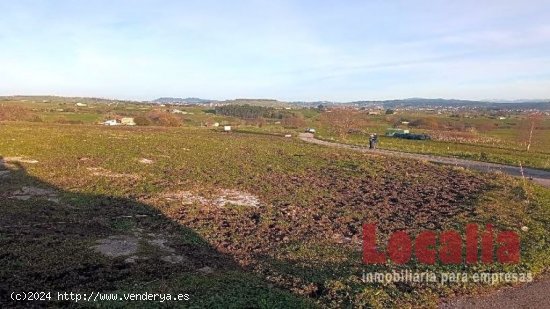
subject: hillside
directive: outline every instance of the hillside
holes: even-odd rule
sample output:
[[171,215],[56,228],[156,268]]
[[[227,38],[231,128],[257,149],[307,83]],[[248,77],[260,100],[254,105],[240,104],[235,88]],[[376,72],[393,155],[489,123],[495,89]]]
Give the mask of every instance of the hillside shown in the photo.
[[221,104],[228,105],[226,104],[241,105],[261,106],[268,107],[286,107],[291,106],[291,104],[287,102],[275,100],[276,99],[253,99],[243,98],[239,98],[237,99],[221,101],[218,103]]
[[204,99],[192,97],[185,98],[169,97],[162,97],[151,101],[152,103],[165,104],[203,104],[213,102],[215,102],[215,100]]
[[447,107],[483,108],[490,109],[529,109],[550,110],[550,100],[546,101],[532,101],[528,100],[524,101],[508,102],[471,101],[470,100],[444,99],[409,98],[409,99],[386,100],[378,101],[358,101],[346,103],[347,104],[362,106],[382,106],[385,108],[424,108]]

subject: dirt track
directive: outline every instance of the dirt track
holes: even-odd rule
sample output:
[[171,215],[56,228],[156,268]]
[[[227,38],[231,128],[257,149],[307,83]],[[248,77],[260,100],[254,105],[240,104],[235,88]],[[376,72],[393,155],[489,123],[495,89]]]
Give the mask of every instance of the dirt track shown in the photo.
[[[356,146],[319,140],[314,138],[313,134],[307,133],[301,133],[299,136],[300,139],[306,142],[332,147],[343,148],[357,151],[383,155],[388,155],[421,160],[448,165],[460,166],[466,168],[478,170],[484,172],[500,171],[513,176],[522,176],[522,169],[518,167],[514,166],[483,162],[462,159],[429,155],[409,153],[380,149],[372,150],[365,147]],[[546,187],[550,187],[550,172],[531,168],[523,168],[523,175],[534,182]]]

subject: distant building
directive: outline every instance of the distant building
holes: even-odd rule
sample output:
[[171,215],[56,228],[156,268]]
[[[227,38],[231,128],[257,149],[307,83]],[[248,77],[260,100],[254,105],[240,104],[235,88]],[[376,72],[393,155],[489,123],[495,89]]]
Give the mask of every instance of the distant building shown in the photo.
[[86,107],[87,105],[87,104],[79,102],[75,104],[77,107]]
[[112,119],[114,120],[108,120],[102,123],[105,125],[112,126],[116,125],[120,125],[121,124],[116,121],[116,120]]
[[224,126],[224,131],[226,132],[230,132],[231,130],[231,126],[226,126],[228,125]]
[[128,117],[124,117],[122,118],[121,119],[121,124],[124,125],[128,125],[133,126],[137,124],[134,122],[134,118]]

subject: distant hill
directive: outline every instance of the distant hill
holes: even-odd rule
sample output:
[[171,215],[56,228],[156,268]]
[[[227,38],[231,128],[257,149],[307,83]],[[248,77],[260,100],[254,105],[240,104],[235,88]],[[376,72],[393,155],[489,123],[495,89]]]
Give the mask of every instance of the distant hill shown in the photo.
[[273,99],[253,99],[239,98],[239,99],[220,101],[217,102],[218,104],[223,105],[249,105],[254,106],[275,107],[287,107],[291,106],[291,104],[287,102],[275,100]]
[[410,98],[412,99],[398,100],[392,100],[382,101],[384,106],[388,108],[404,106],[415,107],[459,107],[497,109],[538,109],[545,110],[550,109],[550,101],[527,101],[505,102],[506,103],[498,102],[478,101],[447,99],[436,99]]
[[215,103],[218,105],[249,105],[254,106],[277,107],[283,107],[292,106],[288,103],[272,99],[255,99],[241,98],[221,101],[215,100],[196,98],[186,98],[166,97],[162,97],[151,101],[152,103],[163,104],[202,104]]
[[10,101],[33,102],[38,102],[47,103],[51,102],[64,103],[76,103],[78,102],[90,104],[109,104],[118,103],[124,104],[128,103],[129,104],[144,103],[140,101],[117,99],[104,98],[88,97],[71,97],[48,95],[15,95],[13,96],[0,96],[0,101]]
[[319,105],[326,106],[330,106],[339,104],[343,104],[331,101],[292,101],[294,102],[290,102],[290,104],[299,106],[304,107],[318,107]]
[[165,104],[204,104],[212,102],[215,102],[215,100],[204,99],[191,97],[185,98],[166,97],[162,97],[151,101],[152,103]]
[[[474,101],[466,100],[444,99],[408,98],[410,99],[371,101],[358,101],[343,103],[333,103],[327,105],[347,105],[365,107],[399,108],[440,108],[444,107],[449,108],[453,107],[458,108],[462,107],[467,108],[497,109],[524,110],[530,109],[545,110],[550,110],[550,100],[521,100],[501,102],[497,101]],[[294,103],[300,106],[313,106],[310,104],[318,102],[296,102]]]
[[370,100],[347,102],[319,101],[301,101],[289,102],[272,99],[256,99],[242,98],[223,101],[190,97],[188,98],[164,97],[159,98],[152,101],[135,101],[104,98],[82,97],[67,97],[46,95],[40,96],[17,95],[15,96],[0,96],[0,101],[19,101],[73,103],[79,102],[91,104],[127,104],[144,103],[167,104],[195,104],[199,105],[203,104],[214,103],[217,105],[245,105],[271,107],[279,108],[296,106],[300,107],[335,106],[375,107],[388,109],[399,108],[469,108],[492,109],[515,110],[531,110],[550,111],[550,99],[542,100],[544,99],[536,100],[529,99],[521,100],[500,100],[482,101],[436,98],[437,99],[419,98],[413,98],[389,100]]
[[378,101],[359,101],[349,102],[348,104],[363,106],[382,106],[386,108],[411,107],[425,108],[438,107],[459,107],[463,106],[468,107],[483,106],[489,103],[488,102],[476,101],[465,100],[447,99],[437,99],[415,98],[409,98],[407,99],[386,100]]

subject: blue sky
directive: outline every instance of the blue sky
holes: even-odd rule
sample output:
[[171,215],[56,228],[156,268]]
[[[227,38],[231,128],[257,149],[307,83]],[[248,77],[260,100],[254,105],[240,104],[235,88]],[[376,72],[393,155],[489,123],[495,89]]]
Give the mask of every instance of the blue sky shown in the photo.
[[342,101],[415,97],[481,99],[550,98],[550,1],[468,1],[398,1],[382,0],[360,1],[208,1],[83,1],[50,1],[0,0],[0,95],[29,94],[45,94],[118,98],[145,100],[162,96],[195,97],[218,99],[245,98],[275,98],[283,100],[327,100]]

